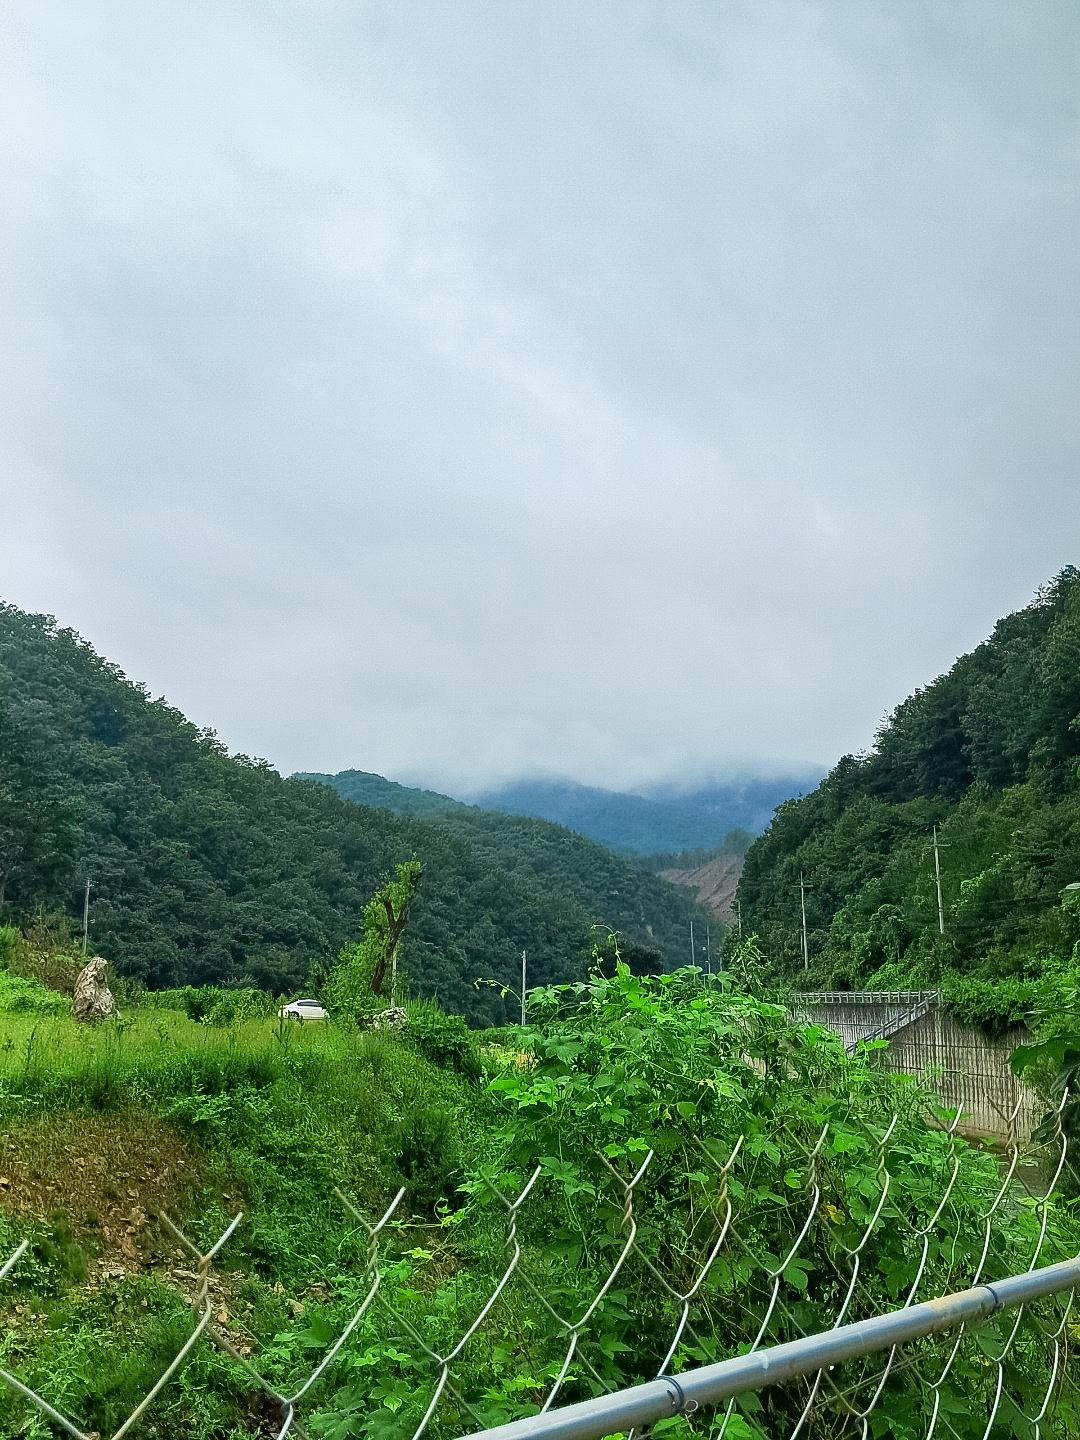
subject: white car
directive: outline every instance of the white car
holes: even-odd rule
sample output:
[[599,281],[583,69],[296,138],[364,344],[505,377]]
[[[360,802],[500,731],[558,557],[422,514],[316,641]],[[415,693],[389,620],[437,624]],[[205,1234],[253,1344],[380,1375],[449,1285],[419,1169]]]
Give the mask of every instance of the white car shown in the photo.
[[328,1013],[317,1001],[310,999],[300,999],[283,1006],[278,1012],[280,1017],[285,1017],[303,1021],[310,1020],[321,1020],[327,1018]]

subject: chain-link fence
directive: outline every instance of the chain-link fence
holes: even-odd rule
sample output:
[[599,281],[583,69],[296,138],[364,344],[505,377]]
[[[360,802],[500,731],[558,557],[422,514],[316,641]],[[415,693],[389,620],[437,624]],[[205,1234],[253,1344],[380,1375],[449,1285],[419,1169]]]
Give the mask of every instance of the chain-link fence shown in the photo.
[[[133,1433],[197,1346],[210,1341],[228,1356],[237,1380],[267,1398],[275,1420],[258,1434],[283,1437],[320,1434],[319,1406],[353,1343],[374,1327],[426,1378],[396,1420],[401,1439],[483,1433],[491,1440],[598,1437],[679,1416],[719,1437],[934,1435],[1076,1435],[1077,1399],[1070,1349],[1072,1288],[1080,1281],[1080,1259],[1061,1252],[1059,1217],[1070,1210],[1068,1144],[1060,1122],[1048,1144],[1036,1150],[1017,1133],[995,1156],[997,1181],[977,1214],[956,1204],[971,1148],[959,1134],[960,1114],[938,1134],[931,1177],[935,1203],[910,1212],[894,1192],[892,1161],[898,1122],[866,1130],[875,1178],[842,1216],[828,1197],[828,1127],[809,1145],[781,1132],[774,1143],[792,1149],[787,1194],[774,1197],[788,1239],[780,1252],[768,1252],[758,1196],[751,1204],[740,1181],[745,1136],[721,1156],[703,1145],[700,1158],[711,1199],[662,1245],[655,1242],[665,1214],[647,1197],[652,1151],[629,1171],[600,1156],[615,1224],[591,1255],[587,1295],[561,1282],[579,1260],[544,1254],[545,1182],[555,1161],[542,1159],[510,1194],[478,1178],[472,1207],[490,1230],[492,1214],[500,1214],[501,1256],[467,1318],[446,1338],[445,1319],[388,1281],[403,1245],[415,1242],[400,1192],[379,1218],[367,1218],[339,1191],[337,1201],[365,1243],[361,1288],[349,1314],[308,1371],[286,1385],[269,1378],[255,1334],[244,1346],[215,1316],[213,1272],[244,1223],[241,1214],[203,1245],[164,1215],[159,1223],[187,1260],[193,1323],[185,1344],[111,1440]],[[867,1266],[884,1226],[904,1230],[897,1247],[905,1261],[891,1304],[867,1280]],[[485,1358],[511,1332],[522,1347],[517,1395],[504,1386],[496,1402],[485,1379]],[[59,1430],[79,1440],[97,1438],[6,1368],[0,1380]],[[718,1311],[744,1310],[745,1331],[717,1357]],[[976,1229],[967,1272],[949,1264],[961,1222]],[[1026,1218],[1027,1251],[998,1243],[1005,1226],[1019,1214]],[[615,1346],[634,1385],[612,1388]],[[11,1276],[28,1247],[25,1241],[0,1268],[0,1282]],[[369,1433],[361,1417],[353,1433]]]

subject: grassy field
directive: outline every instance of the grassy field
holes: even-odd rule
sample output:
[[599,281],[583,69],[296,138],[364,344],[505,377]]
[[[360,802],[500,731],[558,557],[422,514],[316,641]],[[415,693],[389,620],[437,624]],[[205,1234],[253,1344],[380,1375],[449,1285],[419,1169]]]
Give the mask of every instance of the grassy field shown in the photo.
[[[963,1287],[975,1273],[998,1279],[1078,1252],[1080,1225],[1071,1177],[1052,1198],[1024,1194],[1027,1166],[1016,1169],[1007,1199],[1000,1156],[925,1122],[934,1097],[916,1080],[888,1074],[817,1027],[794,1024],[782,1006],[686,971],[647,980],[622,967],[556,994],[533,993],[541,1020],[500,1048],[429,1006],[412,1007],[407,1038],[327,1022],[279,1024],[270,1002],[224,990],[150,997],[94,1029],[76,1024],[47,989],[0,969],[0,1252],[29,1240],[26,1261],[0,1285],[0,1360],[88,1430],[111,1435],[173,1357],[192,1327],[193,1265],[156,1217],[166,1212],[205,1249],[242,1209],[243,1222],[214,1265],[214,1326],[276,1386],[294,1389],[324,1355],[369,1289],[368,1233],[334,1194],[336,1186],[374,1220],[401,1186],[406,1196],[381,1250],[381,1293],[397,1314],[372,1309],[304,1408],[305,1433],[323,1440],[398,1440],[411,1434],[435,1389],[418,1335],[438,1353],[451,1353],[491,1300],[506,1264],[509,1221],[505,1203],[535,1170],[533,1192],[514,1220],[520,1268],[461,1354],[428,1434],[440,1440],[538,1409],[567,1359],[569,1316],[588,1316],[562,1398],[573,1399],[653,1377],[682,1323],[678,1298],[709,1267],[683,1363],[704,1363],[738,1351],[757,1332],[777,1343],[833,1327],[847,1294],[865,1314]],[[229,1440],[274,1434],[280,1421],[243,1368],[203,1343],[140,1424],[138,1434],[181,1440]],[[960,1440],[980,1440],[998,1382],[986,1359],[1008,1339],[1009,1316],[989,1319],[960,1353],[941,1401]],[[1026,1438],[1020,1407],[1038,1409],[1051,1373],[1042,1321],[1027,1315],[1004,1380],[1013,1434]],[[897,1366],[881,1399],[879,1433],[916,1440],[935,1402],[916,1372]],[[759,1405],[749,1396],[728,1427],[729,1440],[781,1440],[805,1402],[796,1386]],[[0,1440],[53,1434],[23,1400],[0,1389]],[[1080,1434],[1080,1403],[1063,1390],[1045,1437]],[[634,1240],[626,1250],[632,1176]]]
[[[41,995],[39,1009],[28,1009],[26,985],[6,987],[21,1008],[0,1012],[0,1247],[6,1255],[25,1237],[32,1250],[0,1292],[1,1360],[85,1425],[107,1434],[139,1399],[191,1326],[180,1255],[155,1218],[163,1210],[205,1244],[242,1208],[246,1218],[222,1258],[217,1298],[226,1331],[241,1349],[258,1345],[268,1369],[282,1380],[302,1372],[310,1340],[273,1338],[297,1334],[296,1317],[305,1315],[319,1332],[339,1323],[363,1278],[364,1238],[332,1192],[337,1185],[366,1213],[378,1214],[401,1185],[413,1227],[394,1243],[413,1250],[442,1201],[452,1197],[483,1090],[390,1036],[263,1018],[218,1025],[196,1022],[177,1010],[146,1008],[94,1027],[81,1026]],[[203,1346],[147,1422],[145,1433],[208,1437],[259,1433],[266,1407],[221,1357]],[[0,1391],[0,1436],[49,1434],[22,1402]]]

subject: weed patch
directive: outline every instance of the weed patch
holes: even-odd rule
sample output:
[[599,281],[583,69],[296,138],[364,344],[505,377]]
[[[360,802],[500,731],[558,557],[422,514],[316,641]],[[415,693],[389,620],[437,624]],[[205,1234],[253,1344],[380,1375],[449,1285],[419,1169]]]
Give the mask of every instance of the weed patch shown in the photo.
[[[7,1128],[0,1137],[0,1205],[14,1221],[37,1222],[28,1229],[35,1241],[35,1253],[65,1281],[74,1281],[112,1267],[142,1265],[154,1246],[156,1233],[148,1218],[157,1210],[183,1214],[201,1181],[200,1159],[169,1124],[146,1110],[134,1109],[121,1115],[104,1116],[85,1112],[39,1114]],[[75,1248],[83,1254],[83,1275],[73,1274]]]

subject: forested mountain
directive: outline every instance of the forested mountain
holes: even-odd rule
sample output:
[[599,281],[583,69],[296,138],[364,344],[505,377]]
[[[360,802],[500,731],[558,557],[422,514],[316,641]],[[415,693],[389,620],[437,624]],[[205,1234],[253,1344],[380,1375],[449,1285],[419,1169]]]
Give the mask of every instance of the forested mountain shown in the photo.
[[397,815],[443,822],[448,814],[474,808],[439,792],[402,785],[374,773],[352,769],[333,775],[311,772],[298,772],[294,778],[313,780],[329,785],[345,798],[359,804],[388,810]]
[[744,857],[757,836],[742,828],[729,831],[718,845],[679,852],[661,852],[641,857],[638,863],[653,873],[661,873],[668,868],[686,870],[699,867],[717,859],[730,856]]
[[[1080,574],[1070,566],[1026,608],[998,622],[991,638],[897,708],[865,757],[844,756],[813,794],[782,804],[769,828],[748,851],[740,891],[744,929],[757,931],[767,964],[812,986],[923,985],[960,973],[998,979],[1039,976],[1080,962],[1080,894],[1063,888],[1080,880]],[[800,874],[804,879],[812,971],[801,977]],[[933,851],[934,825],[938,828],[945,934],[939,934]]]
[[669,785],[645,795],[611,791],[563,780],[522,780],[475,796],[476,802],[484,808],[545,819],[568,827],[609,846],[641,855],[715,848],[730,830],[745,829],[757,833],[768,823],[777,804],[814,786],[822,772],[811,774],[714,782],[685,791]]
[[487,863],[574,898],[588,914],[647,948],[659,948],[681,960],[685,952],[690,918],[695,912],[679,889],[640,868],[635,862],[567,828],[543,820],[505,814],[466,805],[429,791],[414,790],[360,771],[345,771],[333,776],[307,775],[330,786],[343,798],[363,803],[363,796],[380,795],[392,809],[417,806],[441,828],[468,844],[470,851]]
[[[682,957],[693,901],[683,892],[573,837],[544,836],[544,859],[531,863],[521,844],[479,849],[442,827],[349,803],[323,784],[282,777],[265,762],[229,755],[211,732],[200,731],[161,699],[155,700],[55,621],[0,604],[0,912],[18,919],[42,907],[80,914],[84,877],[92,878],[91,943],[123,972],[153,985],[253,982],[279,991],[303,983],[312,962],[327,962],[357,932],[363,903],[399,862],[415,854],[424,861],[425,879],[407,940],[406,965],[418,990],[478,1019],[500,1019],[503,1004],[494,990],[473,985],[477,977],[513,978],[519,949],[527,948],[534,984],[568,977],[585,969],[593,919],[609,924],[674,960]],[[554,856],[560,842],[573,847],[573,858],[560,868]]]

